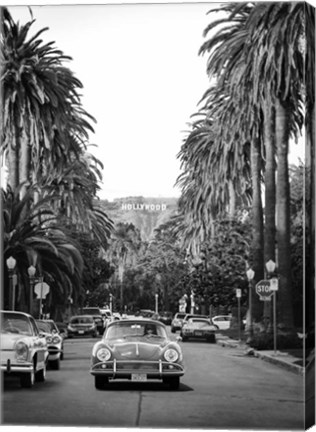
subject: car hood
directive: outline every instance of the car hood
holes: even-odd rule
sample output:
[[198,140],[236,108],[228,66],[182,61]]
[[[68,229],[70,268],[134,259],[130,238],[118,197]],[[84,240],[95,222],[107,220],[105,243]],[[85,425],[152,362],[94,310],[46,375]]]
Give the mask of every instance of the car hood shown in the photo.
[[13,349],[16,342],[20,340],[23,340],[28,346],[29,344],[28,338],[23,335],[19,334],[1,334],[0,341],[0,346],[1,350],[8,350]]
[[161,354],[162,349],[166,346],[167,342],[161,339],[144,341],[144,340],[141,336],[139,339],[131,341],[119,342],[113,343],[109,345],[115,355],[116,359],[132,359],[151,360],[159,358]]

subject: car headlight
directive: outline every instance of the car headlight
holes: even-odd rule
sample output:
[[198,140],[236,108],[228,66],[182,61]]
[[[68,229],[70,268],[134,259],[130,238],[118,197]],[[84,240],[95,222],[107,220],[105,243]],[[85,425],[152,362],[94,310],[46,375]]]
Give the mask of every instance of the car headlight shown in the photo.
[[28,351],[29,351],[28,347],[25,343],[20,341],[15,345],[15,353],[17,361],[26,361],[28,357]]
[[167,349],[164,354],[164,358],[169,362],[174,362],[178,360],[179,356],[179,355],[178,351],[172,348],[168,349]]
[[109,349],[102,347],[104,348],[100,348],[96,353],[96,357],[101,361],[105,361],[109,360],[111,356],[111,351],[110,353]]
[[51,336],[47,336],[46,338],[46,342],[50,344],[51,342],[52,344],[52,340],[53,340]]
[[52,339],[52,343],[55,344],[59,344],[61,340],[62,339],[58,336],[54,336]]

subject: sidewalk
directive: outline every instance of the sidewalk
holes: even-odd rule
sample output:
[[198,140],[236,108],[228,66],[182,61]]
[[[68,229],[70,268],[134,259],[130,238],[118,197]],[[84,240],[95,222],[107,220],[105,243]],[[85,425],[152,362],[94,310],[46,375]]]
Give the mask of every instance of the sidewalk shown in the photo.
[[245,342],[232,339],[218,332],[217,337],[217,344],[226,347],[236,348],[244,351],[244,355],[252,355],[263,360],[274,364],[278,366],[300,375],[304,375],[305,369],[303,366],[303,359],[295,355],[295,351],[293,349],[293,354],[288,352],[283,352],[271,350],[261,350],[259,351],[249,347]]

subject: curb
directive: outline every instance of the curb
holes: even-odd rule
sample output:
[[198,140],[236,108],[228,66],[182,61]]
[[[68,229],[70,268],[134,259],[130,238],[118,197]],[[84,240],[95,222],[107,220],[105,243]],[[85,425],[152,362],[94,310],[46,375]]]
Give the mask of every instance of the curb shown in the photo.
[[[304,375],[305,371],[305,368],[301,366],[295,364],[290,361],[286,361],[281,358],[278,358],[260,351],[255,350],[248,347],[249,350],[251,350],[251,355],[252,355],[263,360],[288,370],[299,375]],[[245,345],[233,340],[222,340],[218,339],[217,344],[223,346],[221,347],[239,348],[245,351],[245,352],[245,355],[250,355],[250,354],[246,352],[247,347]]]

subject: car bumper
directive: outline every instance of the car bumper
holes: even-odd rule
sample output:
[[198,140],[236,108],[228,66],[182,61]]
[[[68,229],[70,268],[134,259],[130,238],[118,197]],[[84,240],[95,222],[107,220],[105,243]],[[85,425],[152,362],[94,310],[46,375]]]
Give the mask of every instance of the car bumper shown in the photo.
[[184,369],[182,365],[177,363],[170,363],[162,361],[134,361],[115,360],[111,361],[94,363],[90,369],[90,373],[95,376],[100,375],[114,379],[125,378],[130,379],[133,374],[145,374],[148,379],[162,379],[168,377],[184,375]]
[[84,336],[91,336],[96,334],[97,330],[87,330],[79,331],[81,330],[76,331],[72,331],[68,330],[68,337],[72,337],[77,336],[81,337]]
[[8,374],[13,373],[29,373],[33,371],[33,363],[31,362],[26,362],[22,364],[13,363],[9,358],[6,362],[1,364],[1,371]]
[[182,332],[182,336],[188,338],[203,338],[201,339],[215,338],[215,332],[211,333],[205,333],[187,332]]
[[48,346],[48,351],[49,355],[48,357],[48,361],[53,361],[59,359],[62,352],[63,351],[61,347],[59,346]]

